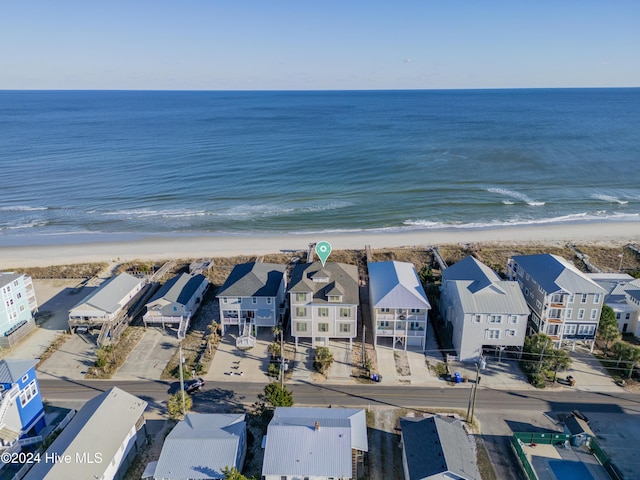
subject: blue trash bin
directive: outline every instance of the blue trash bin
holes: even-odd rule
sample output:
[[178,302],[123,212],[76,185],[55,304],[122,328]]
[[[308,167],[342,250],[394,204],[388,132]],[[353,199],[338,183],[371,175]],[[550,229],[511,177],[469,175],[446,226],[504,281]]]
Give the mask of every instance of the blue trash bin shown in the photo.
[[379,375],[376,373],[375,372],[372,376],[372,380],[376,382],[380,381],[379,380]]
[[454,375],[455,379],[455,383],[461,383],[462,381],[461,377],[459,373],[460,372],[455,372]]

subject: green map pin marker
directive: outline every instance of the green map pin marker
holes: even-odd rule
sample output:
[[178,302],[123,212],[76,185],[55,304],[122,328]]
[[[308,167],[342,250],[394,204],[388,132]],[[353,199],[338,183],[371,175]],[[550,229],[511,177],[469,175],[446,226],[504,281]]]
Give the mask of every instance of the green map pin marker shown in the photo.
[[330,243],[325,241],[323,241],[316,244],[315,250],[322,263],[323,267],[324,267],[326,261],[330,254],[332,249]]

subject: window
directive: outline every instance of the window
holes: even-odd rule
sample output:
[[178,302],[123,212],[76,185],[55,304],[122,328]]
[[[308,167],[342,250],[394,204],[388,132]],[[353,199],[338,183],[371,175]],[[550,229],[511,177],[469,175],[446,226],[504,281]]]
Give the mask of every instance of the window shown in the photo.
[[536,300],[536,306],[539,310],[542,306],[539,300]]
[[306,301],[306,293],[296,293],[295,298],[296,302],[302,302]]
[[341,308],[340,309],[340,317],[344,318],[348,318],[351,317],[351,308],[345,307]]
[[590,319],[593,320],[597,319],[597,309],[592,309],[590,315]]
[[490,339],[499,339],[500,337],[500,330],[496,329],[491,329],[487,330],[487,338]]
[[391,327],[390,326],[390,322],[388,321],[380,321],[379,324],[379,328],[383,329]]
[[329,315],[329,309],[326,307],[319,307],[318,310],[318,316],[321,317],[328,317]]
[[577,325],[575,324],[568,324],[564,326],[564,334],[567,335],[575,335],[575,334],[577,330]]
[[500,324],[502,321],[502,316],[500,315],[491,315],[489,318],[489,323],[494,324]]
[[572,310],[573,309],[570,308],[566,309],[565,316],[566,319],[570,319],[572,315]]
[[616,313],[615,319],[616,318],[618,320],[622,319],[621,318],[621,313]]
[[390,313],[390,308],[380,308],[380,312],[383,313]]
[[574,294],[570,294],[568,298],[568,303],[573,303],[574,301]]
[[301,332],[307,332],[307,323],[305,322],[297,322],[296,325],[296,331]]
[[544,290],[539,284],[538,287],[539,292],[544,294]]
[[272,304],[273,299],[271,297],[267,297],[266,302],[268,304]]
[[530,291],[526,286],[524,291],[525,295],[525,296],[529,296]]
[[421,310],[419,309],[412,309],[411,308],[410,313],[415,314],[417,314],[421,312]]
[[257,304],[257,299],[256,297],[252,297],[252,304]]
[[595,325],[580,325],[578,329],[578,335],[592,335],[595,331]]
[[37,392],[36,382],[34,379],[20,394],[20,402],[22,407],[23,407],[36,396]]
[[14,286],[18,286],[19,283],[18,280],[15,280],[13,284]]
[[19,299],[23,296],[22,295],[19,291],[17,294],[17,298]]
[[410,322],[410,330],[415,331],[421,330],[422,326],[423,328],[423,323],[421,322]]
[[473,318],[473,322],[476,323],[481,323],[481,315],[475,315]]
[[530,277],[528,273],[526,275],[526,280],[529,281],[530,279]]
[[578,314],[578,319],[584,319],[585,310],[583,309],[579,309]]
[[296,307],[295,311],[296,315],[296,317],[306,317],[307,315],[307,311],[306,307]]
[[511,337],[515,337],[517,332],[516,330],[510,329],[511,330],[506,330],[506,336]]
[[26,383],[29,379],[29,375],[27,374],[25,374],[22,378],[22,380],[21,378],[22,383]]
[[512,324],[517,324],[518,318],[516,315],[511,315],[509,323]]
[[20,305],[20,311],[24,311],[24,305]]
[[318,331],[321,332],[328,332],[328,323],[324,322],[320,322],[322,323],[318,323]]
[[239,297],[236,299],[238,304],[242,303],[241,302],[241,298]]
[[631,319],[630,318],[630,313],[626,313],[625,318],[627,320]]
[[344,323],[340,324],[340,332],[343,333],[350,333],[351,331],[351,325],[347,323]]
[[328,297],[328,301],[330,302],[337,303],[341,301],[341,296],[339,295],[329,295]]
[[594,297],[594,299],[593,303],[595,304],[599,304],[600,302],[601,294],[595,294]]
[[587,299],[588,295],[586,294],[582,294],[581,298],[581,302],[579,303],[586,303],[587,301]]
[[228,303],[228,299],[227,297],[223,297],[223,304],[227,304]]

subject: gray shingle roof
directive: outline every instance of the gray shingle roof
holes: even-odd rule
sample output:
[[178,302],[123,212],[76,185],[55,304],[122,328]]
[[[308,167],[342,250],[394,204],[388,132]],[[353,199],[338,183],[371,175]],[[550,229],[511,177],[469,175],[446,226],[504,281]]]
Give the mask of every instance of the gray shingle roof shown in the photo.
[[239,470],[243,466],[235,464],[240,444],[240,438],[245,435],[246,426],[244,414],[188,414],[184,421],[179,422],[165,439],[161,454],[155,469],[154,477],[158,479],[211,479],[224,478],[223,468],[236,466]]
[[182,305],[186,305],[200,287],[202,283],[208,281],[202,274],[192,275],[184,273],[174,277],[165,283],[148,303],[147,305],[153,304],[159,300],[162,299],[172,303],[177,303]]
[[2,287],[6,285],[23,276],[23,274],[18,274],[11,272],[0,272],[0,287]]
[[217,293],[217,297],[277,297],[279,286],[283,278],[286,267],[284,265],[268,263],[252,262],[235,266],[223,285]]
[[393,261],[373,262],[368,264],[371,301],[374,307],[382,308],[430,309],[430,304],[416,272],[414,265],[410,263]]
[[460,421],[453,418],[435,416],[422,419],[410,418],[400,418],[403,443],[403,449],[406,456],[409,475],[408,480],[420,480],[449,471],[463,479],[481,479],[476,462],[476,455],[470,439],[465,432]]
[[138,285],[143,282],[142,280],[127,273],[123,272],[117,276],[105,281],[96,290],[92,292],[76,305],[71,310],[85,304],[108,313],[113,313],[119,310],[120,304],[125,296],[130,292]]
[[472,256],[468,256],[446,269],[442,273],[442,282],[452,280],[471,280],[474,284],[469,288],[473,292],[478,291],[496,282],[499,282],[501,279],[493,270]]
[[116,387],[114,387],[86,402],[42,456],[49,454],[68,455],[75,460],[77,455],[87,454],[89,458],[94,459],[96,454],[102,455],[103,461],[99,463],[69,462],[44,462],[36,463],[24,480],[101,478],[111,461],[131,430],[136,424],[147,406],[146,402]]
[[35,366],[37,362],[34,360],[6,359],[2,359],[0,362],[0,384],[16,383],[22,376]]
[[565,259],[556,255],[550,254],[538,254],[536,255],[513,256],[513,260],[528,274],[548,293],[554,293],[562,290],[572,294],[593,293],[605,293],[604,289],[597,284]]
[[[262,475],[285,475],[351,477],[352,473],[351,454],[353,449],[368,451],[365,410],[334,408],[314,408],[278,407],[268,428]],[[320,429],[314,429],[317,421]]]
[[[313,303],[320,303],[327,302],[327,294],[335,288],[339,288],[343,294],[342,304],[359,305],[359,276],[357,266],[334,262],[327,262],[323,267],[321,262],[315,262],[296,265],[292,272],[289,292],[313,292]],[[324,277],[328,276],[328,282],[314,282],[313,277],[318,278],[317,274],[321,269],[323,273],[320,275]]]

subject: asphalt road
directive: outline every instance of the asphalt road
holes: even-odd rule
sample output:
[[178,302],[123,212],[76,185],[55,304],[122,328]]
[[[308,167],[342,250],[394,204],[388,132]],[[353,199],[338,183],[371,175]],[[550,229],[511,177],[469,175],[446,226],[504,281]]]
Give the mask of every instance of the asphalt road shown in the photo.
[[[470,388],[443,387],[406,387],[375,385],[356,385],[304,384],[287,384],[292,391],[297,405],[316,406],[338,405],[348,407],[364,407],[377,405],[420,408],[424,407],[466,409],[469,401]],[[600,412],[640,414],[640,395],[631,393],[618,394],[562,390],[558,391],[543,390],[537,391],[505,391],[479,388],[477,397],[476,412],[499,412],[506,409],[542,412],[565,412],[578,409],[584,412],[595,411]],[[115,385],[147,401],[151,407],[160,408],[170,392],[179,389],[176,382],[140,380],[136,381],[114,381],[106,380],[80,381],[64,379],[42,379],[39,383],[43,397],[50,402],[80,402],[85,401]],[[195,411],[219,410],[226,407],[237,407],[255,402],[259,393],[264,389],[262,384],[217,381],[215,385],[208,384],[193,396]]]

